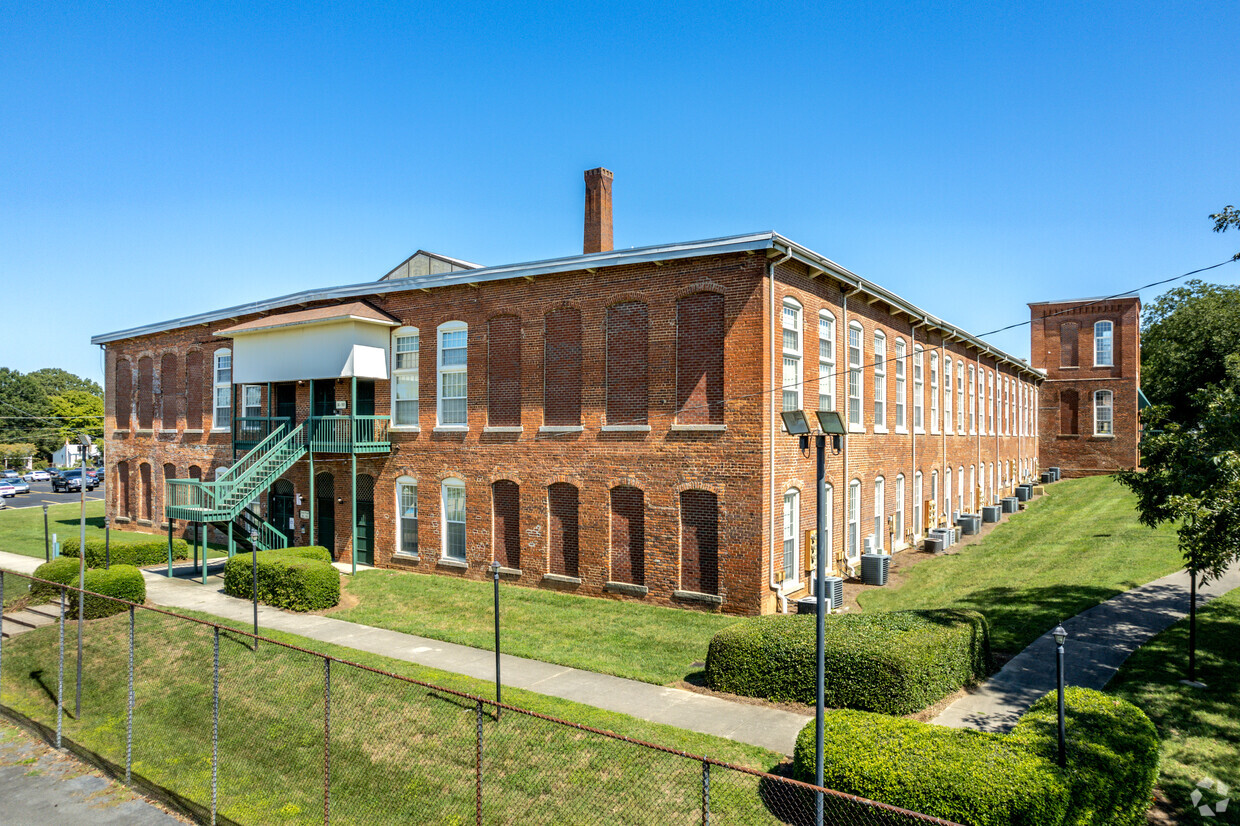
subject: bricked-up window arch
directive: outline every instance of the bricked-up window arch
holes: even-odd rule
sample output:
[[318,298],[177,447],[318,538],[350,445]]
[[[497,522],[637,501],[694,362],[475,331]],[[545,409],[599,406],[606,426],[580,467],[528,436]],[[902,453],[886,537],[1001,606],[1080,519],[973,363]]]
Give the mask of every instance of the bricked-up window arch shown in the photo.
[[202,469],[196,465],[189,465],[187,473],[187,478],[197,480],[202,480]]
[[719,514],[717,496],[713,492],[702,490],[687,490],[680,492],[681,539],[681,585],[684,590],[714,595],[719,594],[718,545]]
[[1071,435],[1079,433],[1079,398],[1078,391],[1074,389],[1062,389],[1060,393],[1060,434]]
[[186,400],[185,413],[186,429],[201,429],[203,420],[203,375],[202,352],[195,350],[186,354],[185,361],[185,392]]
[[132,519],[130,491],[130,470],[128,461],[121,461],[116,464],[116,503],[115,507],[117,515]]
[[579,491],[573,484],[559,482],[548,486],[549,538],[549,573],[575,577],[579,577]]
[[544,423],[548,426],[579,426],[581,422],[582,362],[582,332],[580,311],[572,307],[561,307],[546,314],[544,332]]
[[165,430],[173,430],[177,428],[179,413],[179,387],[177,365],[177,356],[173,353],[164,353],[160,361],[160,412],[161,428]]
[[644,493],[640,488],[623,485],[612,488],[610,492],[611,516],[611,580],[630,584],[645,585],[645,530]]
[[140,500],[141,504],[140,518],[148,521],[152,519],[152,498],[153,500],[151,466],[147,463],[140,463],[139,470]]
[[1078,341],[1079,337],[1079,323],[1075,321],[1066,321],[1061,323],[1059,331],[1060,335],[1060,354],[1062,367],[1075,367],[1079,365]]
[[607,338],[606,423],[610,425],[647,425],[648,395],[648,358],[649,312],[645,302],[631,301],[612,305],[607,310]]
[[132,367],[130,361],[126,359],[118,359],[116,363],[115,388],[115,411],[116,427],[120,429],[128,429],[131,423],[132,395]]
[[514,315],[502,315],[492,318],[488,323],[488,414],[487,425],[495,427],[516,427],[521,425],[521,319]]
[[520,550],[521,537],[520,526],[520,487],[516,482],[509,480],[498,480],[492,483],[493,513],[493,541],[494,559],[506,568],[519,569],[521,565]]
[[711,292],[698,292],[680,298],[677,302],[677,380],[676,419],[679,424],[724,424],[724,351],[725,329],[724,321],[725,299],[722,294]]

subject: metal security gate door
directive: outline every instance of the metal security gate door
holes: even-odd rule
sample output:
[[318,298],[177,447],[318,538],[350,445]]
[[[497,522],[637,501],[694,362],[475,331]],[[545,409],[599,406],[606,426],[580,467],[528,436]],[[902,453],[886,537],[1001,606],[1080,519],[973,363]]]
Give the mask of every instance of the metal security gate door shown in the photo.
[[322,473],[315,476],[316,538],[317,544],[329,550],[334,558],[335,554],[335,501],[334,478],[331,473]]
[[269,495],[268,521],[272,526],[292,539],[292,525],[294,513],[294,492],[293,485],[290,481],[282,479],[277,481],[272,485]]
[[358,564],[374,565],[373,551],[374,527],[374,504],[373,499],[375,484],[374,477],[366,474],[358,474],[356,484],[357,495],[356,506],[357,521],[356,526],[356,557]]

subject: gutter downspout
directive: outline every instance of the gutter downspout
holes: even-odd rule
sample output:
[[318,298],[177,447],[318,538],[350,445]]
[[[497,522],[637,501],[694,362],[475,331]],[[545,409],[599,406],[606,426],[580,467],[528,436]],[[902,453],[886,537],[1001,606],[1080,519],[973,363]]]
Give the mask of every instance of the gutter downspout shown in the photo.
[[[855,577],[856,566],[849,560],[847,544],[849,535],[848,521],[851,504],[851,480],[849,476],[849,446],[850,440],[846,434],[842,442],[842,482],[844,486],[845,501],[844,505],[845,549],[843,568],[843,573],[848,573],[850,577]],[[856,285],[850,291],[841,290],[842,320],[841,328],[845,335],[849,336],[848,296],[860,288]],[[858,502],[859,520],[857,528],[858,532],[858,543],[861,544],[860,527],[860,502]],[[847,390],[849,380],[846,375],[845,389],[846,403],[850,405]],[[849,414],[849,422],[845,429],[851,431],[851,420]],[[847,345],[843,358],[849,358]],[[839,352],[836,356],[836,365],[841,360]],[[851,363],[847,369],[851,374]],[[845,337],[846,346],[849,339]]]
[[[792,258],[792,251],[789,247],[781,258],[767,260],[768,291],[768,306],[770,311],[768,332],[770,332],[771,378],[772,390],[769,403],[770,423],[769,438],[770,442],[769,459],[769,473],[772,534],[769,541],[769,547],[773,549],[774,538],[773,534],[774,516],[776,512],[775,461],[774,439],[777,416],[776,403],[776,395],[773,390],[775,377],[783,373],[776,370],[776,358],[777,352],[774,323],[777,318],[775,311],[775,273],[777,267]],[[774,557],[770,556],[772,566],[768,587],[777,593],[781,613],[788,614],[788,605],[787,598],[782,589],[782,582],[774,585]]]
[[[911,493],[914,507],[908,512],[916,512],[916,487],[915,483],[917,474],[916,449],[916,427],[915,416],[908,416],[912,420],[908,422],[910,435],[911,455],[910,477],[906,485],[907,490]],[[917,400],[916,375],[916,334],[917,324],[910,318],[910,354],[913,364],[913,378],[914,390],[911,408],[910,412],[915,412]],[[907,548],[915,546],[915,537],[920,534],[920,526],[915,524],[911,533],[914,539]],[[923,407],[923,425],[924,423],[924,405]],[[906,536],[910,533],[906,528]],[[905,504],[901,502],[902,510]]]

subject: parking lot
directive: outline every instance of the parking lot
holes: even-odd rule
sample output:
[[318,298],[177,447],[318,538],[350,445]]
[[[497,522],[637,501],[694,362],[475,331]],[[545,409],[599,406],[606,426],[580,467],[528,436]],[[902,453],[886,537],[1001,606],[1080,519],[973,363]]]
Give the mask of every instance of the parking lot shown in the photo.
[[[66,493],[53,493],[51,489],[51,481],[30,483],[30,494],[20,494],[11,498],[0,499],[0,503],[9,508],[40,507],[45,504],[51,505],[80,502],[81,494],[77,491]],[[100,485],[92,491],[87,491],[87,501],[102,500],[104,491],[102,479]]]

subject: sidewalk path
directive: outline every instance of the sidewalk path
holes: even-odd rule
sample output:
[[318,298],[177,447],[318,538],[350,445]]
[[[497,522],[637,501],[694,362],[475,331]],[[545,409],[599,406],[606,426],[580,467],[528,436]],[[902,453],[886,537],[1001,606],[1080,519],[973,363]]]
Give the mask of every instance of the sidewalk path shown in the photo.
[[[735,701],[502,654],[503,686],[528,690],[643,719],[763,747],[783,754],[791,754],[799,731],[812,717],[768,707]],[[489,681],[494,680],[495,652],[467,647],[322,616],[297,614],[259,605],[260,633],[272,629]],[[222,594],[221,572],[224,559],[210,561],[207,586],[191,579],[192,564],[174,565],[174,579],[170,580],[161,572],[144,571],[149,602],[174,609],[193,610],[244,623],[252,622],[252,603]],[[31,574],[41,559],[0,552],[0,567]]]
[[[1070,685],[1102,689],[1135,650],[1189,613],[1189,576],[1184,570],[1122,593],[1062,623],[1069,636],[1065,645],[1065,682]],[[1015,657],[975,691],[951,704],[932,721],[945,726],[1006,733],[1035,700],[1056,688],[1056,651],[1049,631]],[[1236,564],[1221,578],[1198,588],[1198,606],[1240,586],[1240,564]]]

